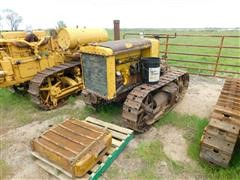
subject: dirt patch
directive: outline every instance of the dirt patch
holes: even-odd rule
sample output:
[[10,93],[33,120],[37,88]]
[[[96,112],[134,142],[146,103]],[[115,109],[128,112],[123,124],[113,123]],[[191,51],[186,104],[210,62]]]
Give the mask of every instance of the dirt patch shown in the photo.
[[195,76],[190,76],[190,81],[189,88],[183,100],[173,109],[177,112],[184,113],[186,113],[190,115],[196,115],[203,118],[208,118],[213,108],[217,101],[224,83],[224,79]]
[[3,137],[2,138],[3,141],[9,141],[10,145],[9,144],[9,148],[5,149],[1,152],[1,156],[7,163],[11,169],[11,176],[6,178],[11,179],[55,179],[35,164],[30,154],[30,140],[39,135],[44,131],[50,127],[48,126],[50,126],[58,122],[58,118],[56,117],[51,119],[50,119],[43,122],[37,122],[39,121],[31,122],[33,123],[27,125],[10,131]]
[[183,130],[170,125],[164,125],[159,128],[158,131],[159,138],[163,145],[163,149],[166,155],[171,159],[175,161],[177,161],[185,163],[192,163],[192,161],[187,155],[187,150],[188,146],[183,136],[184,132]]
[[[150,142],[155,140],[159,140],[163,146],[163,150],[167,157],[173,161],[181,163],[184,167],[189,165],[194,166],[196,163],[187,156],[187,151],[188,145],[185,140],[183,136],[185,132],[183,130],[171,125],[165,125],[158,128],[152,127],[150,130],[143,134],[136,135],[134,139],[130,142],[126,148],[114,162],[110,170],[105,173],[103,177],[106,179],[113,179],[113,173],[115,175],[114,179],[127,179],[133,175],[142,171],[146,170],[146,165],[142,159],[136,157],[131,153],[135,152],[141,142]],[[156,164],[154,168],[154,172],[156,176],[162,179],[193,179],[200,174],[194,174],[194,173],[183,170],[182,172],[176,173],[174,169],[166,160],[167,159],[162,159]],[[118,171],[115,170],[118,169]]]

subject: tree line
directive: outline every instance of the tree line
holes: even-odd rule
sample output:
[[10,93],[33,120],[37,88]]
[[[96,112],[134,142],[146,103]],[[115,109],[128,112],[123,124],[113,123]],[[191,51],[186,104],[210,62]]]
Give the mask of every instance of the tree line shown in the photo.
[[17,31],[19,26],[22,22],[23,20],[22,16],[21,16],[16,12],[10,9],[4,9],[4,11],[3,9],[1,13],[0,11],[0,25],[2,25],[2,20],[4,20],[5,19],[11,31]]
[[[2,25],[3,20],[5,20],[11,31],[17,31],[19,26],[23,21],[22,15],[21,17],[17,12],[16,12],[10,9],[5,9],[0,12],[0,28]],[[65,25],[64,21],[60,20],[57,23],[57,27],[55,28],[61,28],[66,27],[66,23]]]

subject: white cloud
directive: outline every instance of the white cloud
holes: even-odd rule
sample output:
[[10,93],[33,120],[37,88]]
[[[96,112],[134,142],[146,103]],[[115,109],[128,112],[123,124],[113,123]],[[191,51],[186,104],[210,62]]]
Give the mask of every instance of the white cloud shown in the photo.
[[[111,28],[113,19],[121,19],[121,27],[127,27],[132,28],[136,27],[161,28],[176,28],[180,27],[184,28],[213,27],[235,27],[240,26],[239,0],[164,0],[90,0],[85,1],[77,0],[35,0],[0,0],[0,9],[10,8],[17,12],[22,16],[24,21],[21,27],[23,29],[30,24],[34,28],[44,28],[55,27],[58,20],[62,20],[69,26],[77,26],[75,25],[91,27],[107,27]],[[7,27],[5,23],[4,28]]]

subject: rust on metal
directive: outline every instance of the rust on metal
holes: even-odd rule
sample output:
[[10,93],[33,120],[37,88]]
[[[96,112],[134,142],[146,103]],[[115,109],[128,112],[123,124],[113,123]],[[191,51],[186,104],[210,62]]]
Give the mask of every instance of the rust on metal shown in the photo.
[[167,35],[166,38],[166,44],[165,48],[164,59],[167,59],[168,55],[167,57],[168,53],[167,55],[168,51],[169,43],[169,35]]
[[151,46],[151,41],[147,39],[128,39],[124,40],[119,40],[117,44],[116,41],[110,41],[96,44],[99,46],[100,46],[112,49],[114,54],[118,54],[120,53],[127,52],[135,50],[144,49]]
[[[50,79],[59,73],[72,69],[75,67],[79,67],[79,69],[81,65],[80,61],[71,61],[61,65],[52,67],[53,68],[48,68],[34,76],[32,80],[30,81],[29,86],[28,93],[30,94],[32,102],[38,105],[42,108],[46,110],[47,110],[55,108],[57,107],[52,104],[51,104],[47,101],[41,97],[41,88],[49,77]],[[68,94],[71,94],[71,92],[75,92],[81,90],[80,88],[79,90],[79,84],[77,84],[74,88],[70,89]],[[62,104],[61,102],[58,102],[57,105],[58,106]],[[59,98],[63,100],[64,96],[62,97]],[[50,100],[50,96],[48,99]]]
[[[208,57],[218,57],[225,58],[236,59],[240,59],[240,57],[236,56],[225,56],[221,55],[217,56],[219,55],[209,54],[205,54],[193,53],[179,52],[172,52],[168,51],[167,53],[169,54],[180,55],[195,56]],[[165,53],[165,51],[162,51],[162,53]]]
[[[219,48],[222,46],[215,45],[205,45],[191,44],[176,43],[168,43],[168,45],[172,46],[176,46],[191,47],[203,47],[210,48],[208,47],[213,48]],[[221,47],[223,48],[238,49],[240,49],[240,47],[236,46],[223,46]]]
[[33,152],[38,153],[41,157],[45,158],[55,164],[59,166],[74,176],[79,177],[83,175],[97,163],[105,154],[111,146],[112,137],[110,133],[107,129],[103,128],[97,127],[86,122],[73,119],[69,119],[53,127],[41,134],[38,138],[34,138],[31,142],[31,145]]
[[173,70],[175,71],[170,71],[161,76],[160,77],[160,81],[156,84],[143,84],[134,88],[128,95],[124,103],[122,117],[123,117],[124,125],[138,132],[144,132],[148,130],[154,122],[155,122],[166,112],[173,108],[176,103],[180,101],[185,93],[188,87],[189,81],[189,74],[183,71],[179,71]]
[[200,157],[204,160],[212,164],[218,165],[224,167],[228,166],[233,154],[235,146],[239,136],[240,126],[240,79],[226,79],[225,83],[222,90],[216,105],[211,115],[209,125],[205,129],[203,135],[201,139],[201,144]]
[[114,40],[120,40],[120,20],[115,20],[113,21],[114,25]]

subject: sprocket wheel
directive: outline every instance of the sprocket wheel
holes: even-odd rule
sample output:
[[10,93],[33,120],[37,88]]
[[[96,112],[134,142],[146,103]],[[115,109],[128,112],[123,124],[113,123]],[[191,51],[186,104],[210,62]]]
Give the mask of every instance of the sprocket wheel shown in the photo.
[[39,94],[41,102],[42,105],[44,109],[52,109],[57,107],[61,102],[59,102],[56,96],[61,93],[62,85],[61,79],[57,78],[59,77],[47,77],[46,79],[39,89]]

